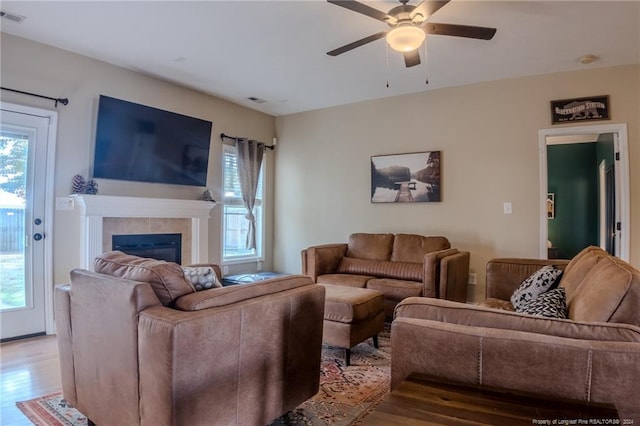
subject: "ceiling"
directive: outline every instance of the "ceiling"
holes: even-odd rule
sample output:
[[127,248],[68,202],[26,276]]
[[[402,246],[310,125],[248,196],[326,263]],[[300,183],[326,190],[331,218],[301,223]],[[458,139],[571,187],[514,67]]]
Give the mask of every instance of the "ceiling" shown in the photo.
[[[498,28],[492,41],[432,35],[427,37],[427,60],[412,68],[405,68],[402,55],[387,48],[384,38],[336,57],[326,55],[327,51],[388,28],[385,23],[320,0],[280,1],[237,1],[70,1],[2,1],[2,11],[27,17],[21,24],[2,18],[1,31],[91,57],[192,88],[244,106],[276,116],[368,100],[479,82],[564,71],[640,63],[640,1],[452,1],[431,16],[429,22],[485,26]],[[385,12],[397,5],[397,1],[362,1]],[[584,66],[578,59],[584,54],[596,54],[600,60]],[[249,97],[261,98],[265,103],[250,102]],[[410,0],[409,4],[417,5],[418,0]]]

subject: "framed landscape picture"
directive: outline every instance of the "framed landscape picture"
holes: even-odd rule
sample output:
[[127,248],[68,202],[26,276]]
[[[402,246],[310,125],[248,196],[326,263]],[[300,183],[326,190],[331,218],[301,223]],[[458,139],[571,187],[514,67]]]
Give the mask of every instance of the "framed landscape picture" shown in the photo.
[[376,203],[434,202],[440,202],[440,151],[429,151],[425,152],[375,156],[371,156],[371,202]]

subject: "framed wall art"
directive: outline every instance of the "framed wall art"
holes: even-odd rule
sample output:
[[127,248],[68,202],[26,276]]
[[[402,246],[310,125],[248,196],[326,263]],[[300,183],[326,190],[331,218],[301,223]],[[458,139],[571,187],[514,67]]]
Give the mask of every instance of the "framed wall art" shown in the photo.
[[371,156],[371,202],[376,203],[436,202],[441,201],[440,160],[440,151],[428,151],[425,152],[375,156]]

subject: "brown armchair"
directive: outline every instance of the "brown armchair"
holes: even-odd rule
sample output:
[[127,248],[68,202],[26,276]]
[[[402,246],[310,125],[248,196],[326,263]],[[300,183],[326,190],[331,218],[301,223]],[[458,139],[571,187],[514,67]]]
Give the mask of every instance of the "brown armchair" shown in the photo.
[[71,271],[71,285],[56,287],[56,312],[63,392],[65,398],[92,421],[100,425],[264,425],[295,407],[318,391],[325,288],[313,284],[308,277],[292,275],[252,284],[224,287],[195,292],[185,280],[178,265],[111,252],[96,260],[96,272],[77,270]]

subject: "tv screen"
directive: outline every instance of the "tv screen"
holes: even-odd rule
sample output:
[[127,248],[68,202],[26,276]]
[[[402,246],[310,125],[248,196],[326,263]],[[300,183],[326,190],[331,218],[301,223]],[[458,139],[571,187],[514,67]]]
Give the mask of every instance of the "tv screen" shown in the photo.
[[212,122],[101,95],[99,101],[97,120],[93,177],[109,179],[197,186],[206,186],[206,181],[212,125]]

